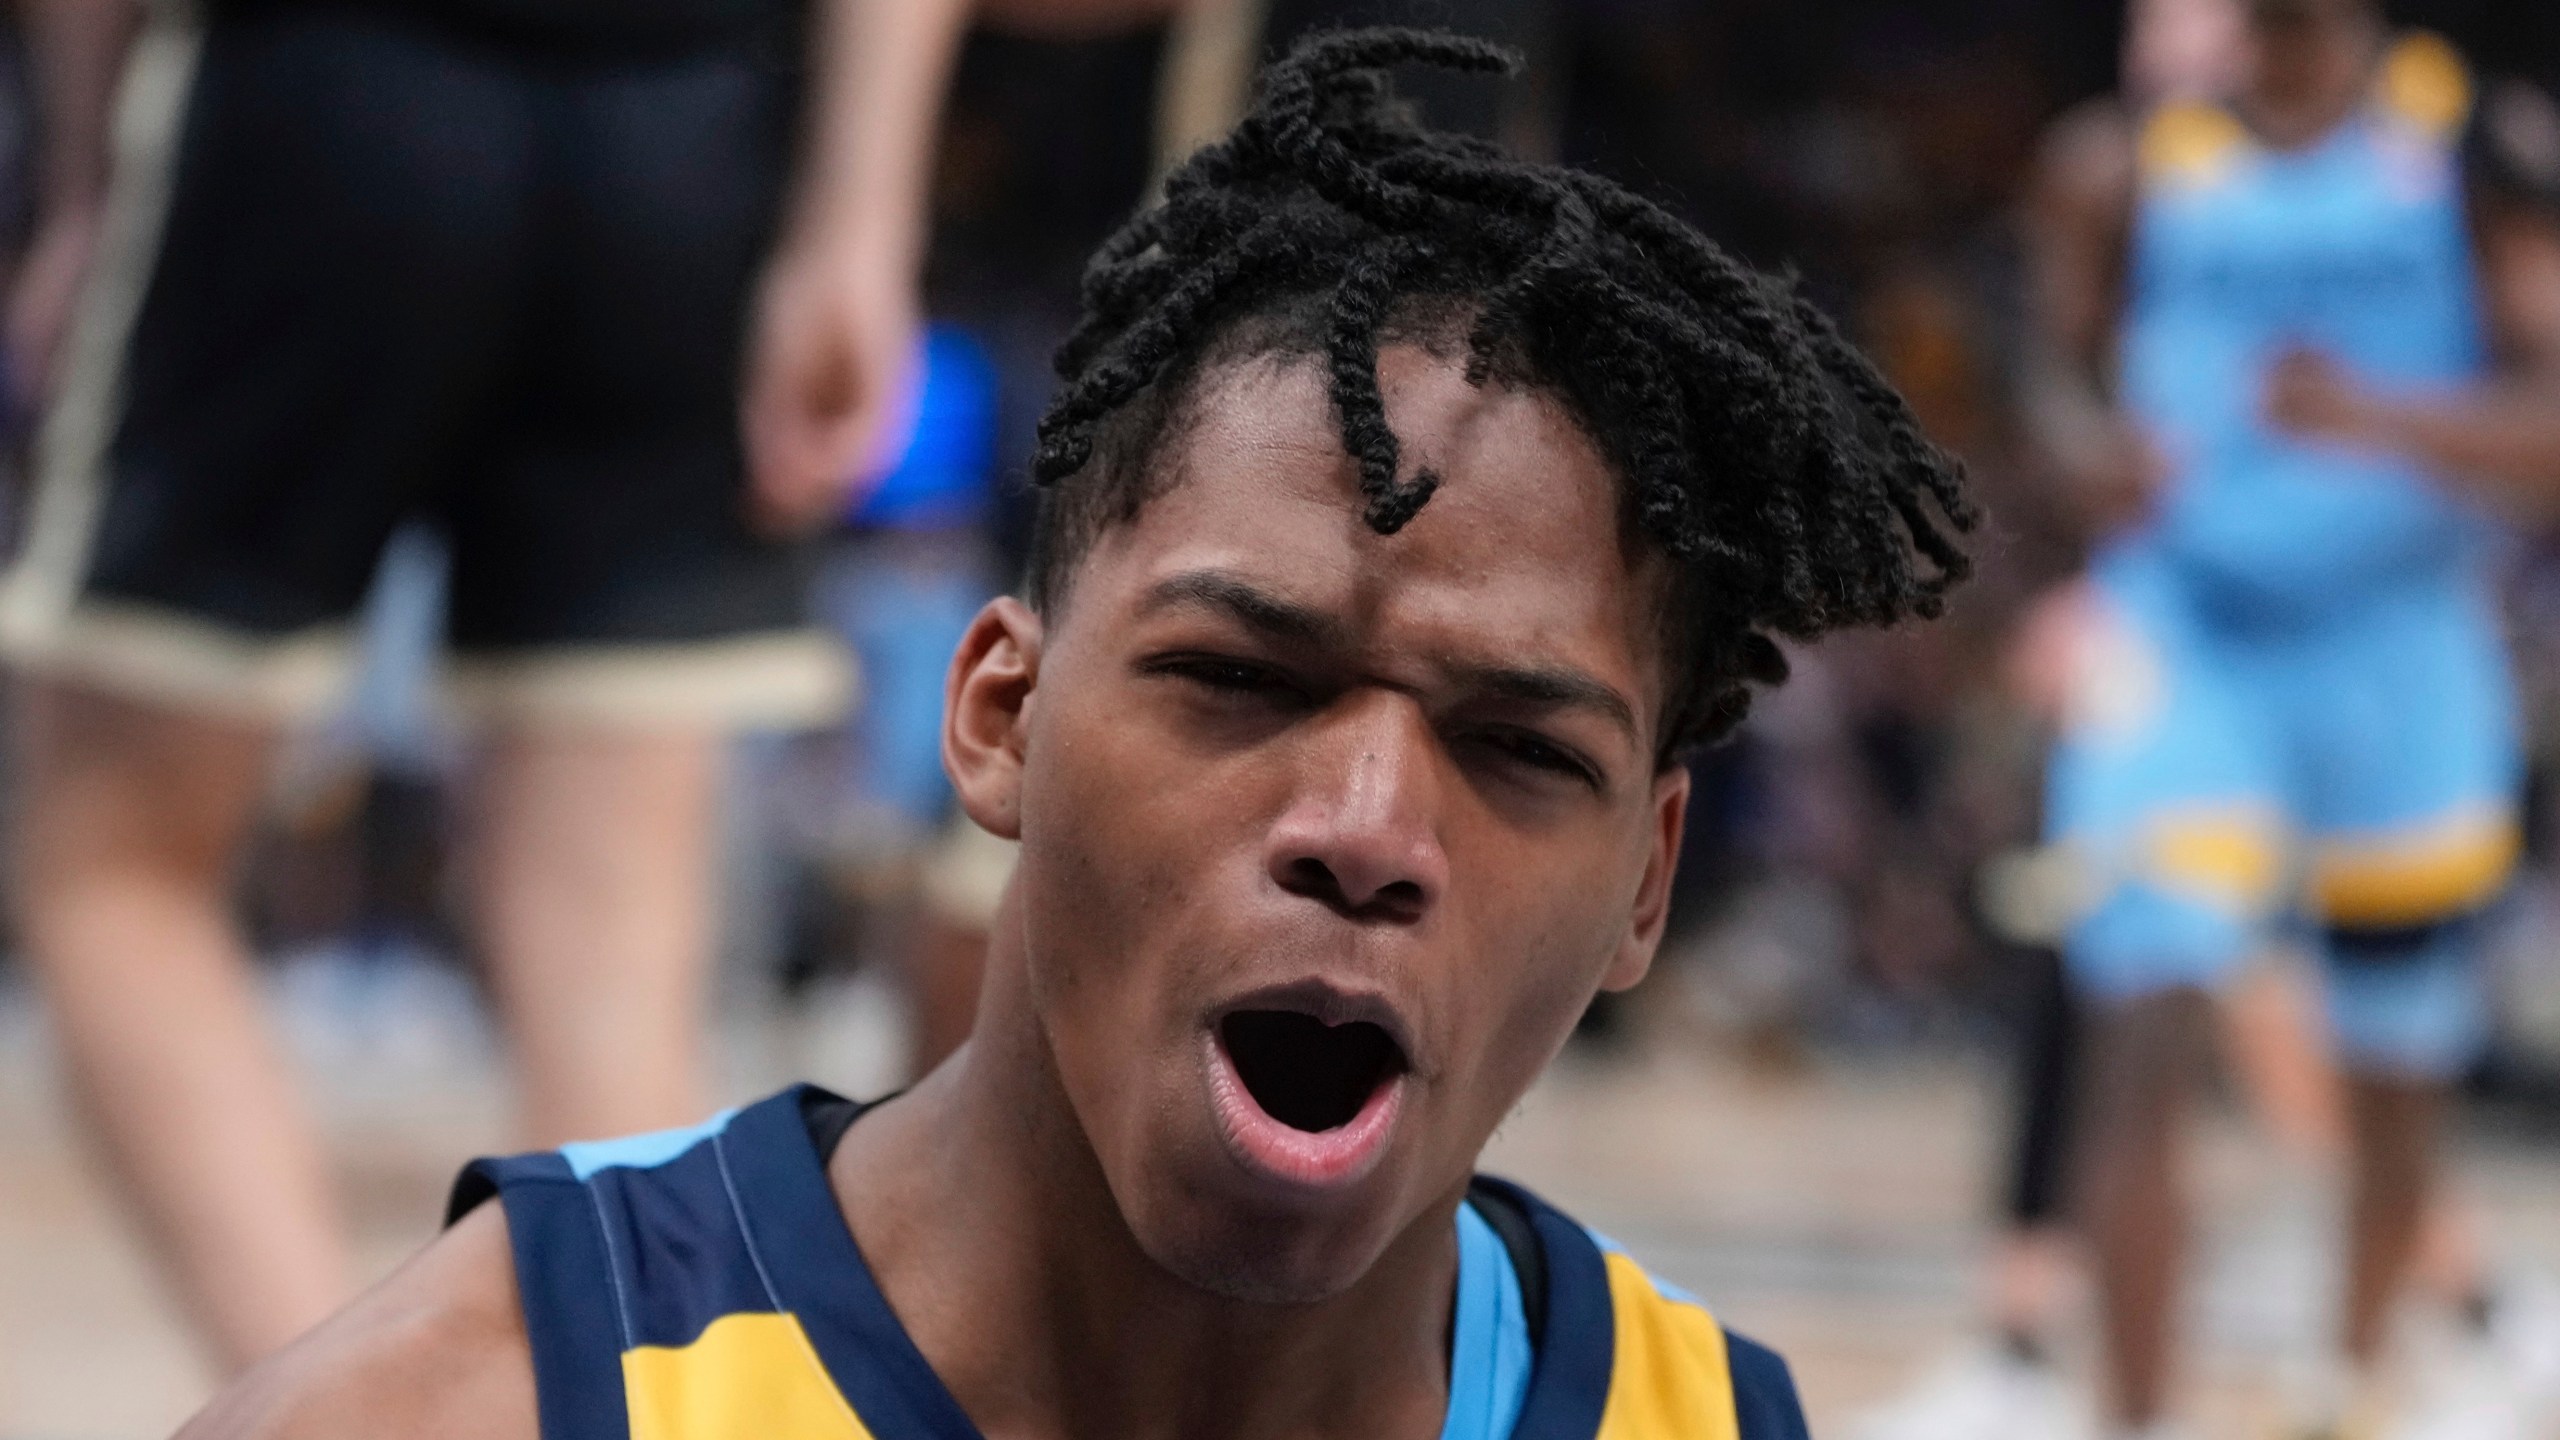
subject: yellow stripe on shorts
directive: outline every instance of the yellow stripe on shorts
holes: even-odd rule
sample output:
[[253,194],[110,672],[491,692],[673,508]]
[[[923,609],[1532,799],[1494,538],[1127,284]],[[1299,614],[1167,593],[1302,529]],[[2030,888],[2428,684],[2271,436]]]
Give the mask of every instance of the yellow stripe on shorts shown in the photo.
[[2473,807],[2408,830],[2322,841],[2312,863],[2311,896],[2318,917],[2328,924],[2347,927],[2398,928],[2445,920],[2476,910],[2496,895],[2514,869],[2522,848],[2521,824],[2509,806]]
[[2277,814],[2262,806],[2239,805],[2166,812],[2143,827],[2137,863],[2141,879],[2168,894],[2251,919],[2271,913],[2285,889],[2284,827]]

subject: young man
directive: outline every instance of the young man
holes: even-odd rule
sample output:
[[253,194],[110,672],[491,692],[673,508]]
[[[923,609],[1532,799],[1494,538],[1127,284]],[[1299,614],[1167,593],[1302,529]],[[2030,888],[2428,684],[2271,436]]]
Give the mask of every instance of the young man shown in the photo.
[[1095,262],[1037,465],[1051,490],[1026,591],[984,609],[951,665],[944,756],[969,816],[1020,845],[970,1043],[909,1093],[867,1109],[803,1088],[683,1132],[474,1166],[456,1191],[454,1228],[394,1279],[218,1400],[191,1436],[967,1438],[973,1436],[1802,1437],[1784,1367],[1542,1202],[1471,1172],[1478,1154],[1599,990],[1635,984],[1657,947],[1688,788],[1680,754],[1727,731],[1782,666],[1770,637],[1931,612],[1962,563],[1949,534],[1969,519],[1950,462],[1920,439],[1899,400],[1816,312],[1609,182],[1413,127],[1383,79],[1397,62],[1503,69],[1494,47],[1406,30],[1319,37],[1276,68],[1237,133],[1193,159]]
[[217,1364],[236,1370],[344,1302],[348,1270],[317,1142],[261,1016],[229,889],[279,738],[334,703],[347,672],[350,619],[395,525],[432,519],[451,540],[455,695],[475,720],[478,935],[516,1058],[523,1131],[535,1144],[695,1120],[709,1109],[701,1057],[718,777],[728,730],[824,713],[842,697],[841,662],[805,626],[797,550],[783,532],[832,512],[911,341],[928,144],[965,0],[679,0],[563,5],[543,0],[217,0],[144,14],[131,0],[45,0],[28,8],[47,123],[42,225],[9,310],[10,373],[50,396],[28,539],[0,595],[0,643],[27,672],[12,891],[23,949],[53,1014],[72,1088]]
[[2445,1087],[2472,1062],[2483,1029],[2475,918],[2500,890],[2516,852],[2520,756],[2490,577],[2496,509],[2545,509],[2559,470],[2548,419],[2560,373],[2560,236],[2530,194],[2537,147],[2504,144],[2501,125],[2472,126],[2472,91],[2454,54],[2432,38],[2391,43],[2372,0],[2253,0],[2250,66],[2229,102],[2168,103],[2140,118],[2105,109],[2068,120],[2054,143],[2035,216],[2043,318],[2059,353],[2046,421],[2091,505],[2117,524],[2094,567],[2103,614],[2050,776],[2051,828],[2099,884],[2066,946],[2076,985],[2095,1012],[2081,1199],[2104,1298],[2113,1423],[2128,1435],[2164,1426],[2184,1229],[2176,1130],[2208,1037],[2208,995],[2234,976],[2280,918],[2299,911],[2326,941],[2329,1020],[2350,1084],[2352,1222],[2340,1375],[2311,1401],[2316,1432],[2354,1421],[2422,1226]]

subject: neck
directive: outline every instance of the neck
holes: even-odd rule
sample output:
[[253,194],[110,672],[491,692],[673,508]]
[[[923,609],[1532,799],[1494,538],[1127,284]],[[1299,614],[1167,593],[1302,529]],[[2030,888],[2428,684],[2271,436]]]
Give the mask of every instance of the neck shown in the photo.
[[909,1335],[987,1437],[1206,1437],[1245,1440],[1266,1436],[1435,1437],[1445,1410],[1455,1264],[1453,1205],[1432,1207],[1349,1292],[1311,1306],[1277,1306],[1238,1301],[1197,1288],[1155,1264],[1131,1233],[1062,1087],[1028,994],[1018,918],[1009,895],[990,948],[984,996],[972,1042],[913,1090],[852,1127],[831,1165],[831,1180],[861,1249]]
[[2319,142],[2356,113],[2366,103],[2380,44],[2377,40],[2370,55],[2353,68],[2353,83],[2321,84],[2287,92],[2260,86],[2253,87],[2242,97],[2239,108],[2251,129],[2270,147],[2281,150],[2307,148]]

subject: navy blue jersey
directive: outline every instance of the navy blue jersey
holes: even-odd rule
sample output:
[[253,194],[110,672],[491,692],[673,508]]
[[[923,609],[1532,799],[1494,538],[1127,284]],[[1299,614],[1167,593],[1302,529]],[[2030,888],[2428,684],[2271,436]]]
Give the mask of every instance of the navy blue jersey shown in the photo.
[[[859,1108],[805,1085],[690,1129],[472,1164],[456,1186],[454,1217],[496,1196],[506,1208],[547,1440],[980,1440],[971,1423],[892,1313],[843,1219],[825,1173],[826,1155]],[[1459,1217],[1460,1272],[1452,1339],[1447,1440],[1805,1440],[1804,1424],[1787,1370],[1772,1353],[1726,1332],[1695,1299],[1654,1281],[1627,1256],[1515,1185],[1479,1179]]]

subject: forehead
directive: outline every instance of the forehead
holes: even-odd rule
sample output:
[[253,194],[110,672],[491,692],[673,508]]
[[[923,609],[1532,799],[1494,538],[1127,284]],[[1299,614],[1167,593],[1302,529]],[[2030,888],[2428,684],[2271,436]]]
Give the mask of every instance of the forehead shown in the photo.
[[1529,646],[1597,669],[1650,700],[1658,583],[1652,559],[1626,541],[1615,473],[1561,403],[1540,391],[1466,384],[1461,363],[1406,344],[1382,347],[1378,370],[1390,424],[1402,443],[1404,479],[1427,467],[1442,478],[1439,490],[1401,532],[1381,537],[1364,522],[1356,466],[1345,452],[1320,361],[1258,358],[1203,378],[1186,421],[1171,432],[1161,458],[1168,481],[1131,522],[1104,534],[1088,557],[1075,589],[1108,607],[1132,602],[1165,577],[1202,568],[1233,571],[1301,604],[1323,608],[1372,641],[1500,652]]

